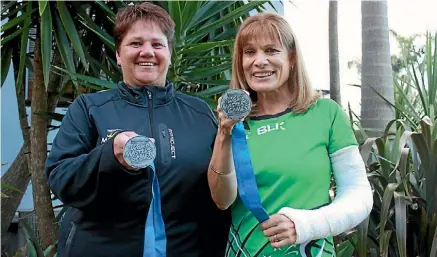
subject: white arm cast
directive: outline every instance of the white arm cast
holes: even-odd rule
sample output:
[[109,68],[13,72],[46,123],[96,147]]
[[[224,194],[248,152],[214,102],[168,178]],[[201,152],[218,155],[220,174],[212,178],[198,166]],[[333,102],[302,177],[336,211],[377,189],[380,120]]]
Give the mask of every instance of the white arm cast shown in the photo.
[[313,210],[305,210],[295,209],[288,207],[281,208],[278,213],[286,216],[292,220],[295,224],[297,239],[296,244],[298,244],[312,240],[337,235],[356,226],[368,216],[372,208],[373,202],[373,198],[370,185],[366,175],[365,167],[357,146],[350,146],[339,150],[330,155],[332,168],[337,188],[337,193],[333,202],[326,206]]

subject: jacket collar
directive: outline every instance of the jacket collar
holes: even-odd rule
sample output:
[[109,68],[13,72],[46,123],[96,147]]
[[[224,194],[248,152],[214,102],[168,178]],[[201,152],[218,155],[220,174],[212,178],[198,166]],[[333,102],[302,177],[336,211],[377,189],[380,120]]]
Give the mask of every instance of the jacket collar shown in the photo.
[[146,85],[142,87],[138,88],[133,88],[123,82],[118,82],[118,87],[121,98],[131,103],[138,105],[145,106],[145,107],[150,106],[164,105],[170,102],[174,98],[175,90],[172,82],[166,81],[166,86],[156,86]]

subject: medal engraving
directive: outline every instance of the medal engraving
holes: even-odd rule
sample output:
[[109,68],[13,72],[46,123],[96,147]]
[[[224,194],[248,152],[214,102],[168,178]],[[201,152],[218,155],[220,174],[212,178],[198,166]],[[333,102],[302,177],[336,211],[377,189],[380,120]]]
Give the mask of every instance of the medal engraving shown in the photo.
[[127,141],[123,150],[123,157],[127,164],[132,167],[137,169],[146,168],[152,164],[156,156],[156,148],[153,142],[148,138],[144,136],[136,136],[131,138]]
[[231,89],[226,92],[223,95],[220,102],[220,108],[224,114],[226,118],[233,120],[240,120],[244,118],[249,114],[251,110],[252,104],[250,97],[247,93],[242,90],[238,89]]

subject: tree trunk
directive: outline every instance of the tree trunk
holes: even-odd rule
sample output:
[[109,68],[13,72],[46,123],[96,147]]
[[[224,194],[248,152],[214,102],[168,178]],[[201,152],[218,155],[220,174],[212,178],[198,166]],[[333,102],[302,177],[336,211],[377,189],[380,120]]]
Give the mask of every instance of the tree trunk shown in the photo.
[[329,54],[330,76],[330,98],[336,102],[341,105],[340,79],[339,74],[339,62],[338,39],[337,19],[338,1],[330,1],[329,4]]
[[[20,192],[3,188],[2,192],[9,196],[9,198],[3,198],[1,202],[1,239],[2,249],[6,249],[8,244],[7,231],[10,224],[28,186],[31,178],[29,170],[30,156],[30,128],[28,123],[25,102],[25,87],[23,86],[20,90],[16,89],[16,94],[20,125],[22,132],[24,143],[12,165],[8,169],[1,179],[3,183],[11,186],[19,190]],[[59,99],[59,93],[63,91],[61,76],[56,73],[51,73],[49,85],[47,90],[49,94],[48,97],[48,105],[49,112],[54,112]],[[14,70],[14,75],[15,81],[17,81],[19,61],[19,49],[13,49],[12,61]],[[62,66],[62,58],[56,47],[53,53],[53,65]],[[23,84],[25,85],[26,78],[26,74],[24,74]],[[48,124],[51,124],[51,119],[48,119]]]
[[46,180],[45,171],[45,164],[47,156],[47,119],[38,113],[47,112],[47,94],[43,79],[40,39],[40,29],[38,24],[37,27],[34,58],[34,66],[35,78],[32,91],[31,114],[31,137],[30,141],[31,145],[31,171],[34,206],[36,214],[36,222],[43,250],[57,241],[57,225],[55,219],[51,198],[51,194]]
[[[16,158],[1,179],[2,183],[6,184],[19,190],[19,192],[13,190],[2,188],[2,192],[9,196],[8,198],[3,198],[1,202],[1,241],[2,249],[6,249],[8,244],[7,231],[9,226],[13,219],[15,213],[30,182],[30,173],[28,168],[30,161],[30,151],[29,147],[30,137],[30,130],[27,118],[25,103],[25,87],[23,86],[19,91],[16,87],[16,94],[19,119],[21,129],[24,142]],[[14,78],[16,82],[18,80],[19,60],[20,49],[14,47],[12,55],[12,62],[14,70]],[[23,73],[23,85],[26,81],[26,77]],[[16,42],[19,46],[19,41]]]
[[387,100],[394,104],[394,93],[392,71],[389,38],[389,32],[387,10],[387,1],[362,1],[361,5],[362,17],[362,70],[361,93],[361,123],[369,136],[382,136],[385,127],[389,121],[395,119],[395,113],[393,108],[378,95],[375,91],[381,95]]

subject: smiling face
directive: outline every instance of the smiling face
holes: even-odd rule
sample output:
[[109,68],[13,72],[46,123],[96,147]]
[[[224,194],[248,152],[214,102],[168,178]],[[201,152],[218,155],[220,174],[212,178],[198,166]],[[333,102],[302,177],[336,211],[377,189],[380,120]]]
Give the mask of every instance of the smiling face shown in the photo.
[[123,81],[127,84],[133,87],[139,87],[147,85],[164,86],[171,58],[168,41],[166,37],[160,28],[156,23],[141,20],[134,23],[124,36],[116,53],[117,63],[121,65],[123,76]]
[[251,40],[242,48],[242,66],[245,79],[250,88],[256,92],[267,92],[278,89],[283,86],[287,86],[291,67],[289,53],[281,44],[278,40],[274,40],[265,38],[260,40]]

